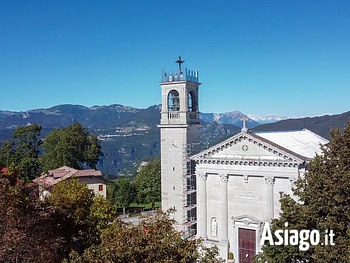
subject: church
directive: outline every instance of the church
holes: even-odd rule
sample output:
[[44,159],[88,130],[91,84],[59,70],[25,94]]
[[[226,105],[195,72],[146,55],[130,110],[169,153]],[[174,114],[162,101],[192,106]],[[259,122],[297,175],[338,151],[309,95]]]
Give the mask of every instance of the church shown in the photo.
[[162,105],[160,125],[161,143],[162,210],[175,209],[173,217],[177,222],[176,229],[184,232],[185,237],[193,237],[202,238],[207,246],[218,246],[221,258],[228,260],[228,255],[232,253],[236,262],[243,263],[252,263],[254,255],[261,251],[260,240],[264,224],[279,216],[280,210],[279,198],[281,193],[292,194],[291,190],[294,182],[305,173],[308,164],[317,154],[321,154],[320,145],[325,145],[329,141],[306,129],[294,131],[252,133],[245,126],[246,119],[244,118],[241,132],[216,145],[201,151],[200,146],[200,126],[198,98],[199,98],[199,72],[181,68],[183,61],[179,56],[179,69],[174,71],[162,71],[161,75]]

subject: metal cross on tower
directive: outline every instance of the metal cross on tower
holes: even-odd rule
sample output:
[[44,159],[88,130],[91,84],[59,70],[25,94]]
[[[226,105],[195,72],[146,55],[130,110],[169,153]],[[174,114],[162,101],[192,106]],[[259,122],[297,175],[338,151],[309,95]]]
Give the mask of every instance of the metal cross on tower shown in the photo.
[[185,62],[184,60],[181,60],[181,56],[178,57],[180,58],[176,61],[174,62],[179,64],[179,68],[181,74],[182,71],[181,68],[181,64]]

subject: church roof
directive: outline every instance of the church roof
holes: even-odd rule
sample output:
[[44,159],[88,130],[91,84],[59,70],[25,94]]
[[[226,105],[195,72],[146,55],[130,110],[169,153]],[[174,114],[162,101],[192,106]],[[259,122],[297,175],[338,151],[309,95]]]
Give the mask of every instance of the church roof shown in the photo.
[[323,154],[321,150],[320,145],[325,145],[329,143],[329,141],[307,129],[302,129],[304,130],[292,131],[268,132],[260,132],[255,134],[287,149],[302,156],[312,159],[317,155]]
[[[254,161],[268,160],[273,161],[282,161],[286,162],[299,163],[312,160],[316,155],[322,153],[319,145],[326,145],[329,141],[314,133],[306,129],[298,131],[264,132],[259,133],[245,132],[241,132],[213,146],[190,157],[193,160],[220,158],[241,160],[243,163],[245,160]],[[257,146],[264,150],[264,152],[256,153],[245,152],[240,148],[232,148],[236,144],[241,144],[244,142]],[[230,147],[233,149],[228,152],[227,151]]]

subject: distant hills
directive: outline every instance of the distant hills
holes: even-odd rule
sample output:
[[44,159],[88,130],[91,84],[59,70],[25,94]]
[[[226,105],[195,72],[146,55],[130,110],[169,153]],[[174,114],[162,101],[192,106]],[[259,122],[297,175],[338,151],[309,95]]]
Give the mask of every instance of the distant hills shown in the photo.
[[[0,143],[11,138],[13,132],[17,127],[37,123],[43,127],[42,134],[42,138],[55,127],[61,128],[69,125],[75,122],[79,122],[93,134],[97,135],[100,141],[104,155],[100,160],[97,166],[104,174],[131,173],[137,170],[139,163],[143,160],[152,156],[156,156],[160,155],[160,134],[157,125],[160,121],[160,105],[151,106],[146,109],[139,109],[114,103],[114,105],[86,107],[78,105],[60,105],[45,109],[36,109],[23,112],[0,111]],[[201,129],[202,137],[202,147],[204,148],[221,139],[236,133],[241,129],[231,124],[224,124],[215,122],[209,123],[203,122]]]
[[[0,111],[0,129],[12,128],[16,126],[23,125],[30,123],[42,123],[47,128],[60,127],[64,127],[75,121],[80,122],[84,127],[93,128],[111,128],[123,126],[127,126],[131,123],[135,122],[140,123],[159,123],[161,105],[155,105],[145,109],[139,109],[127,106],[117,104],[106,106],[99,106],[87,107],[79,105],[74,105],[66,104],[56,106],[46,109],[36,109],[23,112]],[[214,122],[233,125],[240,127],[242,126],[242,120],[245,114],[239,111],[222,113],[201,113],[200,117],[202,121],[209,123]],[[271,123],[288,118],[273,115],[265,116],[260,116],[248,115],[247,128],[253,128],[265,123]]]
[[[0,111],[0,143],[11,138],[14,129],[20,126],[36,123],[43,127],[42,133],[43,137],[55,127],[64,127],[76,122],[80,123],[99,138],[104,154],[97,166],[104,174],[133,173],[138,167],[139,163],[143,160],[160,154],[160,142],[158,125],[160,120],[160,105],[151,106],[146,109],[139,109],[117,104],[112,105],[87,107],[77,105],[60,105],[45,109],[36,109],[23,112]],[[247,128],[257,131],[293,130],[307,128],[326,138],[330,139],[329,127],[343,127],[350,116],[350,112],[338,115],[284,120],[273,123],[260,125],[261,123],[272,122],[285,118],[277,116],[248,116]],[[242,119],[244,114],[239,111],[218,114],[214,113],[201,113],[202,126],[201,131],[201,143],[203,149],[239,132],[242,126]]]
[[44,128],[63,127],[70,125],[72,122],[77,121],[85,127],[95,129],[103,128],[105,129],[129,126],[135,123],[140,125],[159,122],[159,106],[152,106],[146,109],[138,109],[131,107],[117,104],[106,106],[98,106],[88,107],[77,105],[60,105],[45,109],[39,109],[29,110],[25,112],[20,112],[0,111],[0,129],[12,128],[16,126],[25,125],[29,123],[40,123]]

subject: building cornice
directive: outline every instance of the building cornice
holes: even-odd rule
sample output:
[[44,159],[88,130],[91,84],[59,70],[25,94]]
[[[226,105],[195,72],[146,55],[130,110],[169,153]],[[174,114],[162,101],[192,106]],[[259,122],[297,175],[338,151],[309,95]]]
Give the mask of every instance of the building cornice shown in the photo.
[[[241,132],[218,144],[211,147],[210,148],[192,156],[190,158],[195,161],[199,164],[210,164],[233,165],[263,166],[295,167],[310,159],[299,155],[272,142],[260,137],[257,134]],[[253,144],[263,149],[270,154],[272,153],[276,158],[269,159],[262,156],[254,158],[254,156],[226,156],[221,158],[214,155],[219,153],[241,142],[244,141],[250,144]]]
[[237,160],[216,158],[204,159],[200,159],[200,158],[195,160],[197,164],[204,164],[225,165],[230,165],[251,166],[256,166],[277,167],[297,167],[301,164],[299,162],[291,161],[278,161],[258,160]]

